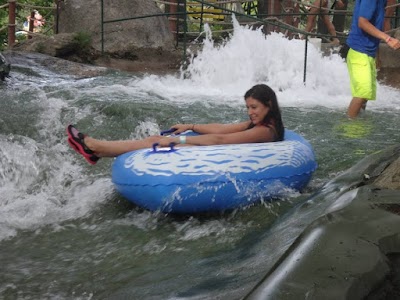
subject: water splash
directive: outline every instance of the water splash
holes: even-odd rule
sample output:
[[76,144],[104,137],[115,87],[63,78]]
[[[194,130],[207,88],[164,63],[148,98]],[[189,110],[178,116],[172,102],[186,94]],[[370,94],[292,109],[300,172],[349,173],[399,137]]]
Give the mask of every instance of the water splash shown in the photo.
[[16,235],[18,230],[35,230],[47,225],[56,225],[64,221],[81,217],[93,211],[96,206],[111,196],[112,192],[112,186],[109,179],[100,179],[92,180],[78,171],[82,170],[65,161],[65,148],[62,152],[63,145],[58,144],[59,154],[50,153],[41,145],[32,140],[25,137],[12,137],[4,138],[0,136],[0,165],[0,240]]
[[[269,85],[276,91],[282,107],[300,107],[304,108],[319,106],[338,109],[346,109],[351,98],[349,78],[346,63],[338,54],[324,56],[310,44],[307,52],[306,83],[303,82],[304,74],[305,41],[294,39],[290,40],[279,33],[264,34],[261,27],[255,30],[247,26],[242,26],[233,18],[234,31],[222,44],[215,44],[212,39],[212,32],[206,24],[205,28],[206,38],[203,43],[202,47],[196,54],[192,53],[191,64],[178,76],[158,76],[154,75],[134,81],[137,85],[161,95],[171,101],[189,103],[195,101],[204,101],[204,98],[212,98],[220,103],[231,105],[243,105],[243,94],[253,85],[259,83],[265,83]],[[369,109],[399,109],[398,97],[400,91],[378,84],[378,100],[369,104]]]
[[[0,133],[0,240],[15,236],[18,231],[39,229],[47,225],[58,225],[64,221],[82,217],[92,212],[99,204],[109,199],[113,191],[111,181],[107,178],[90,178],[84,171],[81,165],[75,163],[73,159],[68,158],[72,154],[69,150],[63,135],[61,140],[59,132],[66,132],[60,116],[68,105],[61,99],[36,87],[31,89],[29,101],[29,106],[36,108],[29,114],[33,117],[27,121],[23,120],[23,115],[18,115],[12,129],[20,123],[25,125],[17,130],[22,134],[6,134]],[[19,99],[12,102],[11,108],[20,114],[24,107],[19,103]],[[10,106],[10,101],[4,103],[5,107]]]
[[[96,135],[107,127],[112,135],[123,132],[120,136],[138,138],[158,133],[159,127],[181,118],[190,121],[193,114],[206,115],[211,111],[225,110],[224,105],[243,108],[243,93],[255,83],[266,83],[276,90],[282,108],[295,107],[306,112],[309,107],[319,107],[342,111],[346,109],[351,97],[346,64],[337,54],[326,58],[309,46],[307,72],[307,84],[303,85],[304,55],[304,41],[287,39],[278,32],[265,36],[260,29],[254,30],[246,26],[241,26],[234,20],[234,32],[221,44],[213,43],[210,30],[206,27],[207,36],[201,49],[194,55],[185,73],[160,76],[152,75],[141,77],[123,74],[110,74],[96,78],[76,80],[67,76],[58,75],[27,59],[18,65],[8,83],[8,88],[2,87],[0,128],[0,240],[8,236],[14,236],[18,230],[33,229],[85,216],[95,210],[98,205],[107,201],[113,191],[109,176],[108,166],[104,165],[106,175],[102,175],[99,169],[88,171],[84,161],[75,162],[77,158],[65,143],[65,125],[70,122],[81,122],[88,128],[97,130]],[[378,84],[378,99],[368,104],[368,110],[379,110],[390,116],[396,115],[400,109],[399,90]],[[341,135],[354,139],[354,134],[362,131],[333,123],[333,128]],[[199,110],[175,116],[174,112],[185,106],[189,106],[194,102],[201,102],[202,106],[192,107]],[[397,141],[396,125],[389,125],[384,128],[390,141]],[[292,124],[308,126],[308,122],[302,122],[304,114],[292,114]],[[170,112],[154,117],[154,108],[165,104]],[[239,112],[234,115],[227,115],[226,120],[242,117]],[[104,110],[112,105],[118,109],[109,112]],[[133,110],[136,114],[131,121],[129,116]],[[138,103],[145,103],[142,108],[138,108]],[[95,172],[98,177],[91,176],[90,172]],[[317,143],[320,135],[312,142]],[[225,118],[223,113],[217,117]],[[374,129],[363,125],[365,129]]]

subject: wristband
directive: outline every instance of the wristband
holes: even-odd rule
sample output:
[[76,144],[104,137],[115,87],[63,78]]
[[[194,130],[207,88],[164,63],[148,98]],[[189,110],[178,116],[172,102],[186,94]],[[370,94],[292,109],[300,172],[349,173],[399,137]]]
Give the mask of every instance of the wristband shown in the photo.
[[186,144],[186,136],[179,136],[179,140],[180,144]]
[[388,36],[385,41],[387,43],[389,43],[391,39],[391,38],[392,37]]

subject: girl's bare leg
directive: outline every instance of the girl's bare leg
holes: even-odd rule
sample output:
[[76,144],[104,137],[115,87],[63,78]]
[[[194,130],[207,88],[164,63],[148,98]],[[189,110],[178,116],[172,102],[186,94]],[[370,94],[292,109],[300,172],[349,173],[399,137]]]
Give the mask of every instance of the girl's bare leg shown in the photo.
[[94,152],[95,152],[96,156],[101,157],[115,157],[124,153],[131,151],[147,148],[151,148],[154,143],[158,142],[161,136],[151,136],[147,138],[140,140],[130,140],[110,141],[100,140],[86,136],[84,139],[86,146]]

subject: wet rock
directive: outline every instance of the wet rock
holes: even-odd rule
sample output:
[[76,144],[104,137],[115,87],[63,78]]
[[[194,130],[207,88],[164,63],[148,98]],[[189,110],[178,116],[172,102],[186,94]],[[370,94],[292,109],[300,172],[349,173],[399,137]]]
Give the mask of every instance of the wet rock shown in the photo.
[[400,158],[398,158],[398,159],[391,164],[390,164],[388,168],[384,170],[380,176],[378,177],[374,183],[377,186],[383,189],[385,189],[400,190]]
[[382,68],[400,68],[400,55],[399,51],[396,51],[389,47],[387,44],[381,43],[379,49],[379,57],[378,55],[379,63],[379,67]]
[[394,37],[399,40],[400,40],[400,29],[398,29],[394,32],[393,37]]
[[[59,16],[59,33],[72,33],[83,32],[89,34],[92,41],[92,45],[95,50],[101,51],[103,46],[106,52],[122,55],[141,48],[156,49],[161,48],[166,50],[170,50],[174,49],[174,38],[169,28],[167,16],[154,16],[163,13],[154,1],[140,0],[104,1],[104,21],[108,21],[122,19],[128,19],[104,24],[104,45],[102,45],[101,1],[95,0],[89,0],[85,1],[77,0],[60,1]],[[140,16],[153,16],[148,18],[129,19]]]
[[[378,71],[377,75],[379,81],[385,84],[395,87],[400,87],[400,74],[399,70],[400,66],[400,51],[396,51],[392,49],[385,43],[381,43],[379,47],[379,53],[377,59],[377,63]],[[394,32],[393,36],[398,39],[400,39],[400,31],[399,29]]]
[[[101,2],[96,0],[81,1],[77,0],[59,1],[58,20],[58,33],[52,36],[36,35],[29,39],[16,44],[12,49],[23,52],[35,52],[66,59],[71,61],[90,64],[127,71],[140,72],[161,72],[161,70],[178,70],[181,64],[182,51],[175,48],[174,36],[170,30],[167,17],[162,16],[162,12],[154,1],[142,0],[128,0],[113,2],[104,2],[104,21],[123,19],[129,19],[104,24],[103,29],[101,22]],[[147,15],[152,17],[146,18],[130,19],[137,17],[142,17]]]
[[10,64],[2,54],[0,52],[0,80],[4,81],[6,76],[8,76],[11,69],[11,65]]
[[80,51],[80,45],[77,39],[75,38],[76,34],[71,33],[69,34],[59,34],[51,36],[46,36],[38,35],[31,39],[26,40],[16,44],[12,49],[18,51],[31,52],[36,52],[48,55],[50,56],[63,58]]
[[30,52],[26,52],[18,51],[12,50],[14,51],[5,51],[4,54],[7,59],[15,68],[22,67],[31,66],[33,70],[36,66],[40,65],[46,68],[59,74],[63,74],[75,76],[78,78],[88,78],[103,75],[110,71],[109,69],[102,67],[88,65],[54,57],[45,54]]
[[400,199],[399,182],[400,144],[365,158],[353,167],[326,185],[322,192],[316,194],[311,201],[323,201],[332,186],[340,187],[341,192],[338,198],[328,207],[323,215],[308,226],[265,277],[245,299],[397,299],[400,295],[400,286],[398,280],[400,272]]
[[[54,57],[62,58],[70,61],[115,69],[132,72],[147,72],[160,73],[178,70],[181,64],[182,52],[178,50],[174,50],[166,51],[160,48],[156,49],[136,49],[122,55],[110,53],[103,55],[90,46],[82,47],[78,34],[74,33],[64,33],[51,36],[37,36],[31,39],[22,42],[15,45],[11,50],[23,53],[39,53]],[[80,72],[78,68],[77,76]]]

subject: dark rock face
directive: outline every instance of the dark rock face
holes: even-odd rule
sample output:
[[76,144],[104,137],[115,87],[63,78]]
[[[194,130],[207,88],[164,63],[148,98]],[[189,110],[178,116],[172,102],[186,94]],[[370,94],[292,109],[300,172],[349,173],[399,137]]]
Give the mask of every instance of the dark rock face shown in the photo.
[[385,189],[400,190],[400,156],[399,158],[388,166],[377,179],[374,184],[380,188]]
[[10,65],[2,54],[0,52],[0,80],[5,80],[5,76],[6,78],[9,74],[11,67]]
[[[165,50],[173,49],[174,45],[174,38],[168,27],[168,19],[164,16],[160,16],[109,23],[104,24],[104,50],[108,53],[120,53],[131,52],[135,49],[140,48],[161,48]],[[71,33],[84,32],[90,34],[93,48],[100,52],[102,48],[101,39],[101,1],[95,0],[67,0],[61,2],[59,12],[59,33]],[[121,0],[119,1],[104,1],[104,21],[129,18],[140,16],[153,15],[162,13],[154,1],[142,0]]]
[[[71,51],[64,45],[69,44],[74,48],[73,42],[80,42],[76,38],[80,33],[88,36],[91,42],[91,46],[95,51],[99,51],[103,50],[102,43],[102,35],[104,38],[104,51],[109,54],[113,54],[127,58],[131,58],[136,55],[131,53],[138,49],[153,49],[174,50],[174,38],[169,28],[168,20],[166,16],[156,16],[162,14],[161,10],[154,1],[142,0],[131,0],[109,1],[87,0],[88,1],[74,0],[59,1],[58,18],[58,33],[54,39],[42,44],[41,49],[23,49],[25,50],[39,52],[53,56],[61,57],[66,55],[66,52]],[[104,2],[103,12],[104,10],[103,21],[108,21],[124,19],[129,19],[129,20],[107,23],[102,26],[102,10],[101,3]],[[36,46],[31,46],[37,48],[37,44],[42,37],[38,35],[31,40],[36,40]],[[152,16],[147,18],[131,19],[137,17],[142,17],[144,16]],[[53,50],[46,50],[47,46]]]
[[36,36],[33,38],[16,44],[12,49],[15,52],[26,53],[40,53],[52,57],[62,58],[73,62],[82,63],[115,69],[134,72],[153,72],[158,73],[174,71],[178,70],[181,64],[182,58],[182,53],[178,50],[167,50],[159,48],[143,48],[133,49],[128,53],[106,53],[106,55],[101,55],[100,51],[97,51],[91,47],[82,48],[76,38],[77,33],[62,33],[51,36]]
[[[102,36],[101,13],[101,1],[93,0],[84,1],[76,0],[61,1],[58,15],[59,23],[58,28],[60,33],[50,36],[36,35],[32,38],[16,44],[12,49],[17,51],[42,53],[53,57],[57,57],[80,63],[84,63],[135,72],[142,71],[177,70],[181,64],[182,54],[180,50],[175,49],[174,38],[169,28],[168,21],[165,16],[158,16],[104,24],[104,50],[101,40]],[[137,16],[156,15],[162,13],[154,1],[142,0],[124,0],[119,2],[104,1],[104,21],[129,18]]]
[[69,54],[77,52],[79,46],[77,42],[74,38],[74,34],[59,34],[52,36],[36,36],[32,39],[24,41],[15,45],[12,49],[29,52],[36,52],[48,55],[54,57],[59,57],[63,58],[69,55]]
[[74,76],[77,78],[89,78],[97,76],[103,76],[111,70],[103,67],[94,66],[86,64],[78,63],[63,59],[61,59],[47,55],[35,52],[26,52],[16,51],[12,51],[7,51],[3,52],[8,61],[16,65],[25,65],[33,68],[38,65],[42,66],[50,70],[59,74],[66,74]]
[[372,300],[379,299],[399,299],[400,293],[399,283],[400,263],[400,144],[385,150],[367,157],[338,177],[327,184],[321,192],[316,194],[312,199],[316,201],[321,201],[330,194],[330,189],[340,187],[341,191],[338,197],[326,210],[325,214],[311,223],[295,241],[285,254],[245,299],[364,299]]

